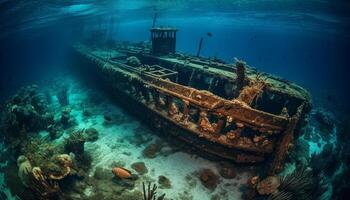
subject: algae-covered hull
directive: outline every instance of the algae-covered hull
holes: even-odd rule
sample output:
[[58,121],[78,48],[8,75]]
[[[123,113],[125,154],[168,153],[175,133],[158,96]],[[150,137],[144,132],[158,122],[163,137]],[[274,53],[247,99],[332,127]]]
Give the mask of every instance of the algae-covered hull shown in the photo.
[[239,163],[258,163],[272,159],[271,173],[274,173],[282,168],[286,154],[296,132],[302,124],[305,113],[309,111],[311,104],[308,92],[296,85],[267,74],[260,73],[239,60],[234,64],[227,64],[221,61],[183,55],[178,53],[173,53],[165,55],[156,55],[146,48],[129,45],[119,45],[113,48],[99,47],[90,48],[86,45],[79,44],[74,47],[76,57],[80,64],[75,66],[82,71],[89,71],[92,76],[101,78],[122,105],[142,119],[165,136],[173,136],[203,152]]

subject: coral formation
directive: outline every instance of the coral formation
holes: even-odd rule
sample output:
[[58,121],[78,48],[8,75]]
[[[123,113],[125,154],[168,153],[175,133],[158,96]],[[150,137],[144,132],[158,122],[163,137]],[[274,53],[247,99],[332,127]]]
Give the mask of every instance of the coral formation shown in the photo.
[[296,169],[293,173],[282,178],[278,181],[274,178],[269,178],[266,181],[268,186],[269,186],[267,190],[261,190],[262,193],[268,193],[272,192],[267,199],[271,200],[275,200],[296,199],[305,200],[320,199],[326,190],[325,186],[321,184],[323,183],[319,179],[318,175],[313,174],[312,170],[305,167],[301,167]]
[[60,188],[57,182],[49,179],[45,176],[39,167],[34,167],[32,171],[32,173],[30,173],[30,178],[31,182],[29,186],[39,200],[53,200],[58,199],[61,192]]
[[137,67],[141,66],[141,62],[140,61],[137,57],[133,56],[129,57],[126,59],[126,64],[133,67]]
[[53,115],[49,112],[45,101],[42,94],[38,93],[36,84],[31,86],[24,87],[15,95],[12,98],[6,105],[4,111],[2,115],[2,127],[3,131],[1,131],[6,142],[9,143],[9,146],[18,147],[19,138],[27,138],[28,133],[37,131],[44,130],[51,124],[53,124]]
[[18,170],[18,175],[21,181],[24,186],[28,187],[30,183],[29,175],[32,171],[32,166],[28,158],[23,155],[22,155],[17,158],[17,165],[19,169]]
[[86,141],[89,142],[95,142],[97,139],[98,141],[99,133],[95,128],[87,128],[89,129],[85,129],[84,132],[84,136]]
[[84,130],[82,129],[80,130],[78,130],[71,133],[69,137],[65,139],[64,144],[65,151],[68,153],[72,152],[75,156],[80,157],[84,154],[84,144],[86,141],[86,140],[84,136]]
[[257,192],[261,195],[268,195],[273,193],[277,191],[277,189],[280,185],[280,179],[276,176],[270,176],[261,181],[257,184]]
[[74,124],[75,126],[75,122],[74,118],[72,118],[70,114],[71,112],[71,108],[67,106],[62,108],[60,121],[64,129],[66,129],[73,126]]
[[55,155],[52,159],[51,157],[50,161],[46,163],[41,167],[43,172],[47,175],[47,177],[53,180],[60,180],[64,178],[71,173],[72,169],[73,162],[70,156],[66,154],[62,154],[58,155]]
[[320,109],[313,111],[312,113],[313,117],[317,120],[319,124],[321,129],[330,130],[335,126],[335,120],[334,115],[324,110]]

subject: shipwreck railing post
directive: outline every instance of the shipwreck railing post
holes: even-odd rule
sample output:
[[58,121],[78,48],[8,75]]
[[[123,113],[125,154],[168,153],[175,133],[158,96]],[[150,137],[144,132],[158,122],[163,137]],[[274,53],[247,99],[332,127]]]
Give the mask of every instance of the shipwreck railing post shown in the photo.
[[155,107],[156,109],[160,109],[161,105],[160,107],[160,97],[159,92],[155,89],[153,89],[151,93],[152,93],[152,97],[154,101]]
[[290,144],[292,144],[294,138],[294,134],[295,128],[299,120],[303,110],[304,106],[304,104],[302,104],[302,105],[298,107],[297,113],[292,117],[290,119],[285,131],[283,132],[283,136],[277,148],[270,172],[271,175],[278,173],[283,169],[286,156],[287,156],[289,148],[290,148]]
[[169,116],[172,116],[176,113],[173,113],[173,104],[172,106],[173,102],[173,97],[169,95],[167,95],[166,98],[167,110],[168,108],[167,112]]

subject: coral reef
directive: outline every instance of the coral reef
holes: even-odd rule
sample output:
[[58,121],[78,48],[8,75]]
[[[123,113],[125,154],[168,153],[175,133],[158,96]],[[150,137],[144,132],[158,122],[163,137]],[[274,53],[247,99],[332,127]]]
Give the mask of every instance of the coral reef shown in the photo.
[[1,123],[3,131],[0,131],[4,134],[3,136],[8,145],[14,147],[18,147],[19,143],[19,138],[27,138],[28,133],[37,131],[44,130],[51,124],[53,124],[53,115],[49,112],[45,101],[42,94],[38,93],[38,87],[35,85],[31,85],[33,86],[24,87],[15,95],[12,98],[5,106],[4,111],[2,115]]
[[59,154],[61,155],[56,155],[43,165],[41,166],[42,170],[48,177],[49,178],[53,180],[60,180],[64,178],[71,173],[73,164],[73,162],[70,156],[66,154]]

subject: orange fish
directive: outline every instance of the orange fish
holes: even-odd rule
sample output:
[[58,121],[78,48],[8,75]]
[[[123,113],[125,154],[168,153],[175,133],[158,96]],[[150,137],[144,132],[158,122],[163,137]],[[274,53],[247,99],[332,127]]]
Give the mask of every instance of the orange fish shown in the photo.
[[115,167],[112,169],[112,173],[117,177],[121,179],[127,179],[131,178],[131,175],[132,177],[131,171],[128,170],[124,168],[120,167]]

